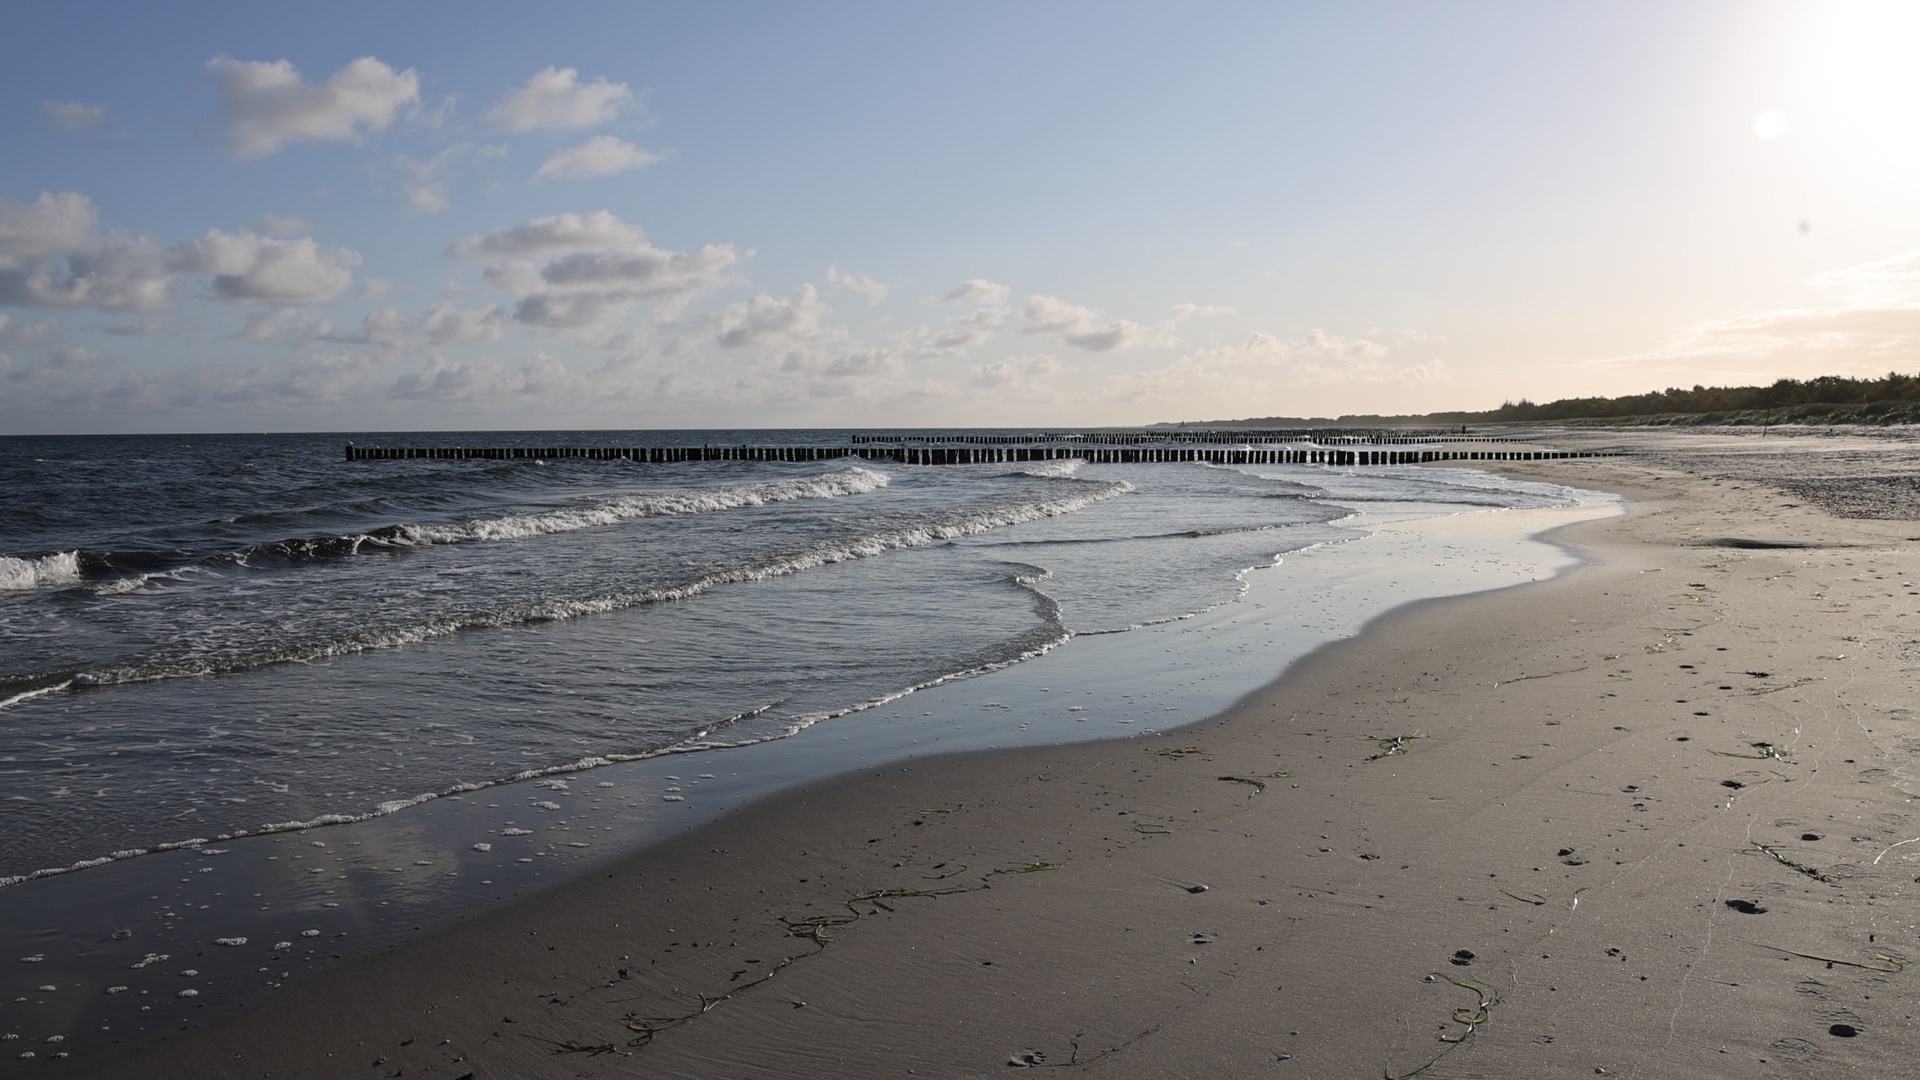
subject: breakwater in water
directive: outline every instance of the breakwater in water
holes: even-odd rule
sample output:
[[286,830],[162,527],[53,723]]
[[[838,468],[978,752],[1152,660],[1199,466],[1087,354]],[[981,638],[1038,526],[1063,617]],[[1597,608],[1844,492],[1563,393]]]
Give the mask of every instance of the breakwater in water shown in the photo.
[[1501,461],[1542,460],[1601,456],[1595,452],[1535,448],[1523,449],[1461,443],[1415,449],[1309,445],[1305,446],[1111,445],[1081,442],[1063,445],[889,445],[867,442],[851,445],[772,445],[487,447],[451,446],[359,446],[350,442],[345,445],[346,461],[429,460],[622,460],[651,463],[719,461],[814,462],[848,457],[913,465],[964,465],[1079,460],[1095,464],[1118,464],[1198,462],[1223,465],[1307,465],[1366,466],[1417,464],[1448,461]]

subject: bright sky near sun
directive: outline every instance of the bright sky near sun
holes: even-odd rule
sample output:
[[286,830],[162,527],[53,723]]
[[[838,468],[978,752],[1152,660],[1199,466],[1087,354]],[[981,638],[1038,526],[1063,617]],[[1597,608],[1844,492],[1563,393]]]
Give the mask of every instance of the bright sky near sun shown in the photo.
[[618,427],[1073,425],[1468,408],[1568,396],[1920,367],[1920,3],[1616,2],[789,4],[340,2],[327,4],[67,2],[10,7],[0,61],[0,433]]

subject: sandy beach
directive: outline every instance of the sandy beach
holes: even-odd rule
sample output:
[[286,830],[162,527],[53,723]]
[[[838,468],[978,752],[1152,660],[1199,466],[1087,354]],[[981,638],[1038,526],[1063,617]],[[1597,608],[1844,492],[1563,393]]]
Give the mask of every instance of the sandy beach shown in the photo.
[[303,984],[235,1022],[151,1047],[92,1074],[107,1077],[974,1077],[1018,1067],[1065,1067],[1119,1077],[1358,1076],[1882,1077],[1904,1074],[1918,1046],[1907,964],[1916,954],[1920,816],[1912,807],[1920,563],[1908,446],[1860,441],[1858,451],[1699,457],[1686,437],[1658,435],[1636,456],[1502,465],[1503,473],[1622,494],[1627,512],[1566,527],[1553,538],[1585,561],[1550,581],[1398,608],[1355,638],[1326,646],[1221,716],[1164,736],[919,759],[773,797],[586,880]]

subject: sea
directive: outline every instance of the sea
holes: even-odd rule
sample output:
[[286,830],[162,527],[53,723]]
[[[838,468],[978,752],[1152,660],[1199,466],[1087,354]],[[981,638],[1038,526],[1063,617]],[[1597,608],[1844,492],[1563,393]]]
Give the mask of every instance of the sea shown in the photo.
[[[200,860],[262,837],[328,835],[327,827],[418,814],[510,784],[577,790],[626,764],[696,755],[712,779],[732,760],[833,762],[836,733],[883,728],[936,688],[1023,670],[1077,641],[1127,639],[1231,609],[1263,569],[1368,535],[1366,521],[1579,506],[1593,494],[1456,467],[1090,463],[1076,456],[1027,463],[921,466],[853,455],[818,461],[346,460],[342,446],[858,446],[849,430],[755,430],[0,437],[0,906],[89,879],[108,891],[176,873],[172,865],[141,877],[141,860]],[[1026,721],[1005,705],[940,720],[986,746]],[[49,1000],[62,936],[46,929],[39,947]],[[1123,717],[1075,737],[1126,736],[1148,727]],[[187,918],[167,902],[151,921],[172,928]],[[647,793],[649,803],[684,801],[683,785]],[[1018,432],[981,429],[914,436],[1010,436]],[[1310,574],[1290,583],[1306,604],[1317,588]]]

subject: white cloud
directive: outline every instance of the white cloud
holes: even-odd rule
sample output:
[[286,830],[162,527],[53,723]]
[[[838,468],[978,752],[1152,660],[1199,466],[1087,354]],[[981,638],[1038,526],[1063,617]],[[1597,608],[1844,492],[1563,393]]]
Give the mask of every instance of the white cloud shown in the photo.
[[354,60],[320,83],[306,83],[289,61],[241,61],[217,55],[205,67],[219,81],[225,105],[230,145],[239,157],[253,159],[271,155],[291,143],[305,141],[358,141],[366,131],[389,128],[402,107],[418,103],[420,79],[413,69],[397,72],[372,56]]
[[1283,401],[1300,387],[1314,385],[1353,385],[1434,381],[1449,376],[1441,361],[1398,362],[1388,347],[1376,341],[1313,329],[1293,340],[1258,331],[1241,343],[1191,350],[1164,366],[1123,376],[1108,384],[1108,395],[1122,400],[1148,402],[1169,409],[1206,409],[1221,415],[1256,415],[1284,411]]
[[1020,333],[1051,335],[1068,344],[1090,351],[1103,352],[1126,348],[1142,343],[1145,337],[1137,323],[1120,319],[1103,327],[1096,325],[1096,315],[1092,310],[1048,295],[1032,295],[1022,307],[1023,324]]
[[393,165],[402,175],[402,196],[407,205],[415,212],[430,215],[442,212],[450,206],[447,194],[450,169],[468,149],[464,144],[446,148],[425,161],[419,161],[403,155],[395,155]]
[[1683,380],[1706,378],[1735,382],[1796,373],[1816,364],[1831,373],[1877,374],[1889,367],[1906,363],[1920,346],[1920,250],[1810,276],[1806,285],[1830,294],[1824,302],[1798,308],[1774,309],[1700,321],[1675,330],[1662,345],[1648,352],[1600,361],[1607,365],[1684,365]]
[[562,330],[581,330],[599,327],[619,318],[632,308],[636,298],[616,293],[538,293],[523,297],[515,305],[514,318],[519,321],[549,329]]
[[0,303],[27,306],[153,311],[165,307],[169,287],[180,274],[165,251],[148,238],[113,234],[87,237],[81,245],[14,270],[0,270]]
[[922,330],[925,338],[919,351],[922,356],[956,356],[988,340],[1005,324],[1007,313],[1003,308],[992,307],[981,309],[969,315],[950,320],[943,329],[936,333]]
[[69,130],[80,130],[104,124],[108,117],[108,110],[103,106],[90,105],[75,101],[57,101],[45,100],[40,102],[39,109],[43,118],[52,125]]
[[39,359],[23,366],[8,365],[7,379],[11,384],[58,402],[69,403],[82,400],[90,389],[95,375],[113,360],[111,356],[83,346],[69,346],[48,351]]
[[394,282],[389,280],[375,277],[367,277],[362,279],[360,286],[356,291],[356,298],[363,300],[379,300],[388,295],[394,289]]
[[897,388],[906,370],[898,348],[855,344],[832,348],[799,347],[786,352],[772,376],[773,382],[764,388],[781,400],[795,394],[822,399],[857,397],[871,398],[890,388]]
[[728,271],[744,257],[729,244],[707,245],[688,253],[652,247],[642,230],[603,210],[593,213],[556,215],[467,237],[448,248],[449,257],[491,261],[482,275],[489,287],[520,297],[514,308],[514,319],[552,329],[579,330],[599,327],[618,319],[640,301],[677,302],[729,282]]
[[1023,334],[1065,334],[1083,332],[1092,326],[1096,317],[1091,309],[1068,303],[1056,297],[1044,295],[1029,296],[1022,310],[1025,325],[1020,329]]
[[1061,366],[1057,358],[1050,354],[1028,356],[1017,356],[979,366],[972,373],[971,382],[976,388],[995,391],[1018,390],[1027,391],[1036,389],[1057,374]]
[[974,301],[992,304],[1000,304],[1006,299],[1009,290],[1006,285],[981,278],[970,278],[954,289],[943,295],[940,299],[944,302]]
[[252,226],[253,230],[267,236],[280,237],[311,234],[314,230],[307,222],[296,216],[268,215]]
[[445,95],[438,104],[431,107],[423,106],[417,103],[408,110],[405,127],[412,130],[439,131],[452,116],[457,106],[458,98],[454,95]]
[[396,346],[405,342],[406,332],[403,321],[397,310],[390,306],[368,313],[364,318],[361,332],[343,339],[349,343],[388,346]]
[[274,308],[255,313],[233,336],[238,339],[254,342],[281,340],[297,345],[322,340],[332,332],[332,322],[313,310],[294,308]]
[[477,309],[459,309],[451,304],[440,304],[425,315],[424,324],[429,340],[435,344],[470,343],[494,343],[502,337],[504,326],[504,314],[496,304]]
[[1201,305],[1190,303],[1181,303],[1170,309],[1174,319],[1213,317],[1239,314],[1235,307],[1220,305]]
[[461,259],[523,259],[579,251],[597,251],[637,247],[646,244],[643,230],[623,222],[607,210],[584,214],[568,213],[535,219],[520,225],[503,227],[465,238],[451,246],[446,254]]
[[211,274],[214,293],[221,298],[234,301],[297,304],[321,302],[339,297],[352,285],[353,277],[348,267],[359,264],[359,254],[343,249],[323,249],[310,237],[285,239],[269,237],[244,229],[232,234],[213,228],[195,240],[186,242],[170,250],[170,262],[185,274]]
[[559,178],[585,178],[609,176],[646,167],[664,159],[665,155],[644,149],[615,137],[603,135],[595,137],[580,145],[554,153],[538,169],[537,176]]
[[692,252],[678,252],[652,247],[643,243],[634,249],[616,252],[575,253],[552,260],[540,270],[540,279],[547,285],[558,287],[610,287],[639,296],[676,294],[708,288],[721,282],[723,272],[739,260],[731,245],[707,245]]
[[257,342],[279,340],[296,347],[320,343],[380,346],[390,348],[404,344],[407,337],[404,321],[396,309],[387,306],[364,315],[361,329],[356,332],[337,332],[330,320],[308,309],[278,308],[255,315],[233,336],[238,339]]
[[25,204],[0,204],[0,267],[19,267],[0,270],[0,303],[50,307],[88,307],[112,310],[156,311],[164,308],[171,285],[181,278],[211,274],[214,294],[224,300],[306,303],[334,299],[353,283],[349,267],[359,263],[357,252],[321,248],[312,238],[277,239],[246,228],[230,233],[214,229],[198,238],[163,249],[149,238],[112,233],[103,236],[72,227],[80,221],[92,222],[92,205],[82,196],[72,195],[58,215],[60,228],[18,228],[8,235],[7,210]]
[[789,301],[761,295],[728,306],[721,314],[718,341],[729,347],[782,347],[827,337],[819,323],[828,309],[818,301],[817,290],[810,284],[803,284]]
[[829,286],[866,297],[870,305],[877,305],[884,301],[890,290],[889,286],[869,276],[843,273],[835,267],[830,267],[827,275]]
[[599,78],[589,84],[579,84],[577,69],[548,67],[530,77],[524,85],[508,92],[485,116],[489,121],[515,132],[539,130],[573,130],[592,127],[612,120],[634,95],[626,85]]
[[77,192],[43,193],[33,203],[0,199],[0,270],[15,269],[35,260],[82,250],[92,244],[98,216],[89,198]]

